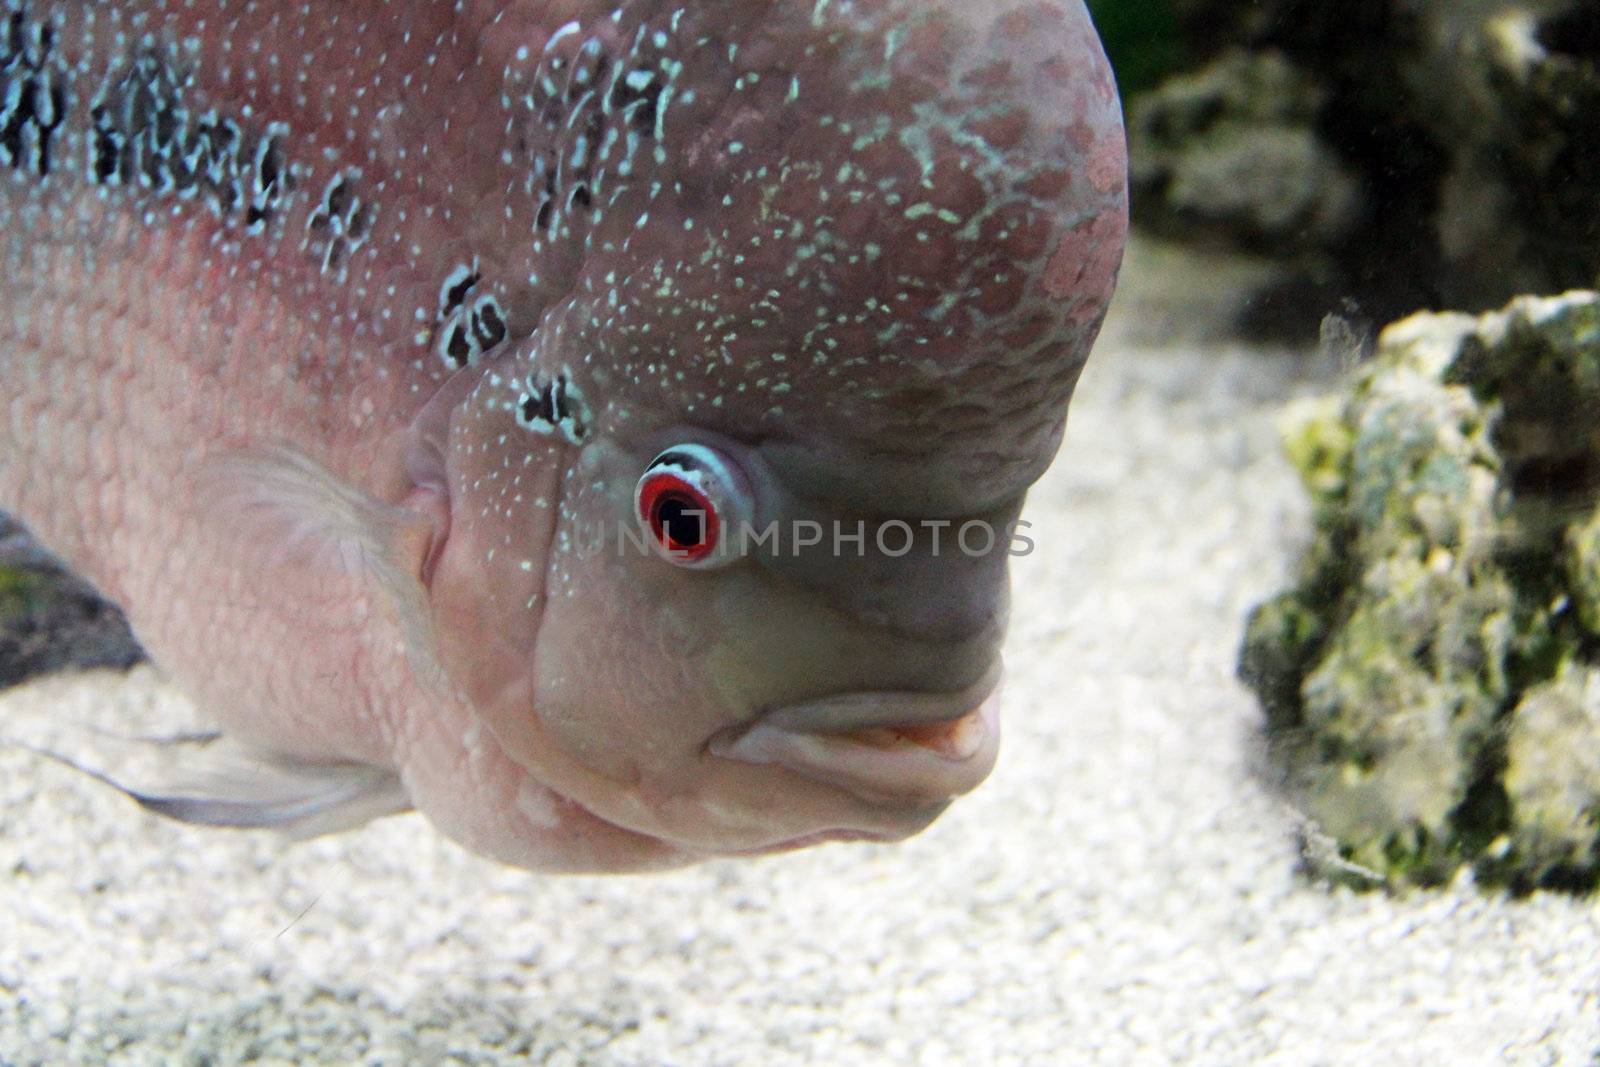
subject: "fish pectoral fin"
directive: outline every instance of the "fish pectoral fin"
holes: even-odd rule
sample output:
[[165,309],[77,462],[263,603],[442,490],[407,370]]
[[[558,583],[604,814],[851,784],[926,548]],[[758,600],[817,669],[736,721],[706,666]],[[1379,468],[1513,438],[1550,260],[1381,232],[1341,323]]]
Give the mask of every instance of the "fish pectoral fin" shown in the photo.
[[[229,451],[207,459],[197,486],[207,504],[243,542],[262,546],[262,562],[276,566],[308,564],[373,578],[393,599],[406,600],[420,588],[420,568],[406,567],[406,548],[431,535],[433,517],[420,511],[381,501],[343,480],[291,446],[271,445]],[[413,554],[421,558],[426,551],[418,548]]]
[[260,546],[260,562],[268,567],[307,566],[328,573],[345,573],[369,583],[393,609],[415,668],[427,679],[440,676],[433,652],[431,617],[423,575],[430,557],[447,534],[448,512],[439,506],[405,506],[387,503],[346,482],[291,446],[272,445],[229,451],[206,461],[198,486],[211,511],[227,523],[231,539],[242,545]]
[[221,827],[274,829],[298,840],[353,829],[376,818],[410,811],[411,803],[394,772],[357,764],[317,765],[231,783],[231,789],[209,794],[143,793],[116,786],[145,809],[182,822]]
[[199,735],[175,740],[120,739],[129,745],[187,749],[179,758],[168,756],[160,770],[140,776],[139,785],[123,774],[91,766],[87,761],[29,744],[12,742],[89,776],[122,793],[147,810],[178,821],[208,826],[276,830],[297,840],[352,829],[380,817],[410,811],[411,803],[396,772],[355,762],[316,762],[274,753],[259,752],[224,738],[211,740]]

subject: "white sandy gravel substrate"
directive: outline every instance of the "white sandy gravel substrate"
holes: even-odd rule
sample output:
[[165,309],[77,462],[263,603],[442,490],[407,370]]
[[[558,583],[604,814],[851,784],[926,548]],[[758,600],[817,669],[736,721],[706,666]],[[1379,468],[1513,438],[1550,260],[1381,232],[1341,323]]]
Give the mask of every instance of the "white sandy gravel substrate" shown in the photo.
[[[417,815],[388,819],[354,834],[289,845],[266,834],[197,830],[158,820],[89,780],[12,748],[0,753],[0,1064],[120,1063],[555,1064],[1408,1064],[1591,1063],[1600,1044],[1600,915],[1594,904],[1546,894],[1518,902],[1478,895],[1470,884],[1397,898],[1330,889],[1297,875],[1296,817],[1262,774],[1256,703],[1232,676],[1245,611],[1282,584],[1308,528],[1303,498],[1278,448],[1277,420],[1290,398],[1328,387],[1332,375],[1284,356],[1215,343],[1194,328],[1218,303],[1194,287],[1220,275],[1141,246],[1122,303],[1075,402],[1067,447],[1029,506],[1038,551],[1018,562],[1003,754],[993,778],[922,836],[901,846],[835,846],[762,861],[721,862],[659,877],[556,879],[499,868],[443,842]],[[0,725],[84,720],[125,731],[191,721],[195,713],[150,670],[45,680],[0,697]]]

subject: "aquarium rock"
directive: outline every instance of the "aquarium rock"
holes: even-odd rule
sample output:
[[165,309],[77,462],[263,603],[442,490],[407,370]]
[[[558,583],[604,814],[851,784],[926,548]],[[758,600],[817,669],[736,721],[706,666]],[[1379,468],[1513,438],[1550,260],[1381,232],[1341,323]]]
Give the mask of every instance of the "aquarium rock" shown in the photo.
[[1313,79],[1274,50],[1256,55],[1237,49],[1201,71],[1171,79],[1159,94],[1145,95],[1135,106],[1130,120],[1137,149],[1131,172],[1135,186],[1158,197],[1163,209],[1150,222],[1182,236],[1221,228],[1251,246],[1265,249],[1314,248],[1345,239],[1354,227],[1359,209],[1358,180],[1318,136],[1314,125],[1326,94]]
[[1504,11],[1485,25],[1474,49],[1479,77],[1480,112],[1493,116],[1493,122],[1476,126],[1477,136],[1463,136],[1461,143],[1467,147],[1446,189],[1440,225],[1447,253],[1481,280],[1519,274],[1530,291],[1594,286],[1600,266],[1600,140],[1600,0],[1586,0],[1559,15],[1541,19],[1525,6]]
[[[1269,0],[1247,5],[1213,0],[1175,0],[1177,22],[1193,67],[1134,100],[1130,125],[1136,217],[1147,228],[1273,255],[1285,269],[1244,326],[1306,330],[1319,318],[1305,307],[1330,308],[1353,296],[1378,322],[1424,307],[1493,308],[1519,293],[1594,286],[1600,274],[1600,140],[1600,0],[1361,0],[1335,5],[1304,0]],[[1245,198],[1260,206],[1259,213],[1239,210]]]
[[1287,435],[1288,451],[1312,497],[1315,533],[1294,588],[1253,612],[1242,653],[1241,674],[1263,700],[1270,739],[1291,791],[1317,829],[1338,841],[1341,877],[1360,869],[1387,883],[1440,884],[1471,863],[1482,880],[1520,890],[1549,886],[1592,889],[1600,879],[1596,816],[1600,803],[1600,422],[1600,296],[1579,291],[1554,299],[1524,298],[1489,316],[1418,315],[1390,327],[1345,394],[1302,411]]
[[39,546],[21,526],[0,511],[0,689],[51,671],[100,667],[127,669],[144,658],[121,612]]
[[1517,867],[1530,872],[1577,874],[1591,886],[1596,834],[1595,811],[1600,792],[1600,668],[1566,663],[1555,679],[1533,687],[1514,709],[1507,723],[1505,789],[1515,819],[1505,849]]

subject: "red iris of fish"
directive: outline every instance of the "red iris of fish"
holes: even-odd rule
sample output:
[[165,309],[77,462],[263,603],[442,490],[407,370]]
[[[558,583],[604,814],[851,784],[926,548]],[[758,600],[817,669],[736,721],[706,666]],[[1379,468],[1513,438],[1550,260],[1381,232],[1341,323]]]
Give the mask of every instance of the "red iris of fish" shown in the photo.
[[692,563],[705,559],[715,550],[720,532],[720,520],[715,506],[707,495],[680,475],[671,471],[660,471],[646,476],[638,493],[640,517],[661,549],[676,561]]

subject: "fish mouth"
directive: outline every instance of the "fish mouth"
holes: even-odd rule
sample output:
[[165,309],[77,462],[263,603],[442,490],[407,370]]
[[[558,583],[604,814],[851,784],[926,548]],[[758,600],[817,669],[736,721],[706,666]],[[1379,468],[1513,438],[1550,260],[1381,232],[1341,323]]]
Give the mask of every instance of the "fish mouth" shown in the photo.
[[845,790],[873,804],[897,807],[938,805],[975,788],[988,776],[998,754],[1000,664],[996,662],[977,682],[958,690],[932,693],[856,691],[780,707],[714,736],[706,746],[712,755],[744,763],[781,766],[806,777]]

